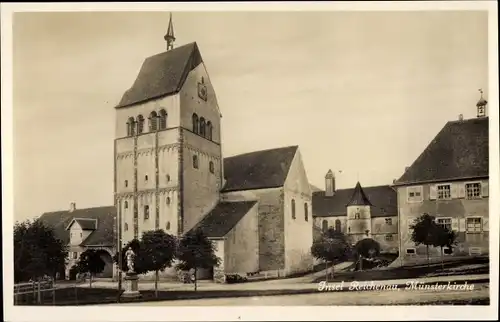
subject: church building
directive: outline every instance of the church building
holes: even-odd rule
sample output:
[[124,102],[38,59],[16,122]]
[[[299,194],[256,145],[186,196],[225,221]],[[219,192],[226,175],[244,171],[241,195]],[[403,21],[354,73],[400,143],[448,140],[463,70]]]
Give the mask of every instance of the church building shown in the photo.
[[259,151],[226,158],[222,157],[221,122],[222,117],[215,92],[198,46],[195,42],[174,48],[175,39],[171,18],[165,39],[166,50],[145,60],[133,85],[125,93],[116,108],[116,116],[114,148],[115,197],[123,243],[140,237],[144,231],[162,229],[171,234],[181,236],[193,229],[200,228],[216,243],[218,255],[223,263],[211,273],[219,280],[226,274],[253,274],[260,272],[284,276],[312,268],[312,259],[309,253],[312,242],[311,192],[298,146],[293,146]]

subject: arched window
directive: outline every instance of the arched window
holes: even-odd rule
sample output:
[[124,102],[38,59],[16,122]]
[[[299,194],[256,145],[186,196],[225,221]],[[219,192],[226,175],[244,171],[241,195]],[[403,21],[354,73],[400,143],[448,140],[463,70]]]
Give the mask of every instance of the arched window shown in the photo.
[[205,119],[202,117],[200,118],[199,127],[199,132],[201,136],[205,137],[206,133],[205,123]]
[[336,232],[340,232],[341,230],[341,222],[338,218],[335,222],[335,230]]
[[292,219],[296,219],[296,212],[295,205],[295,201],[293,198],[291,201],[291,207]]
[[133,136],[135,133],[135,122],[133,117],[130,117],[127,122],[127,136]]
[[146,205],[144,207],[144,220],[150,219],[149,218],[149,207],[150,206]]
[[209,163],[209,169],[210,173],[212,173],[213,175],[214,171],[214,164],[211,160]]
[[196,155],[194,155],[192,159],[193,159],[193,167],[196,169],[198,169],[198,159]]
[[126,222],[124,225],[124,231],[128,231],[128,225]]
[[304,203],[304,215],[305,221],[308,221],[308,204],[306,203]]
[[170,197],[167,197],[166,200],[166,204],[169,205],[170,205],[171,201]]
[[327,220],[323,220],[322,223],[322,229],[323,233],[326,233],[328,229],[328,224]]
[[192,131],[197,134],[199,133],[199,122],[197,114],[193,114],[192,117]]
[[161,130],[165,130],[167,127],[167,114],[165,110],[163,108],[159,113],[159,129]]
[[128,201],[125,201],[124,204],[124,208],[127,209],[128,209]]
[[208,121],[207,124],[206,133],[207,131],[206,135],[207,133],[207,139],[212,140],[212,122]]
[[167,174],[166,177],[166,181],[169,182],[170,182],[171,178],[170,179],[170,175]]
[[143,133],[144,127],[144,117],[142,115],[138,115],[140,116],[137,116],[137,133],[139,134]]
[[125,187],[128,187],[128,180],[125,180],[124,183]]
[[166,227],[167,232],[169,229],[170,231],[170,222],[167,222]]
[[154,111],[150,113],[149,118],[149,131],[152,132],[157,130],[157,126],[158,116],[156,112]]

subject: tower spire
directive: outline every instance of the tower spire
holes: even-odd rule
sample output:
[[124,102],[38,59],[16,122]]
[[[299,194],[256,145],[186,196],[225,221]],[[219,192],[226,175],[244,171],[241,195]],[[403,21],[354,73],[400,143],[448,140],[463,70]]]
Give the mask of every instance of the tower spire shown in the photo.
[[486,115],[486,108],[487,102],[483,97],[483,90],[481,89],[477,90],[481,93],[481,96],[479,100],[476,105],[477,109],[477,117],[485,117]]
[[165,34],[164,38],[167,43],[167,51],[173,49],[174,47],[174,42],[176,38],[175,39],[174,33],[172,17],[172,13],[170,13],[170,17],[169,21],[168,28],[166,35]]

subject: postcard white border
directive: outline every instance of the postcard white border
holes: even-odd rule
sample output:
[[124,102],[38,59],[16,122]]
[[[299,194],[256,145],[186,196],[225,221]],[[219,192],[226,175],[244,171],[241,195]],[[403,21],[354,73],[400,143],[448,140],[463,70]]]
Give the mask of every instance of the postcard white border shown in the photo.
[[12,268],[13,256],[13,233],[11,228],[13,224],[13,174],[11,170],[13,165],[12,118],[12,13],[21,11],[249,11],[388,11],[439,10],[485,10],[489,12],[489,85],[488,96],[489,100],[490,132],[490,210],[493,219],[499,212],[499,137],[498,108],[499,104],[498,87],[498,31],[497,2],[493,1],[405,2],[387,1],[384,2],[284,2],[240,3],[236,2],[220,3],[59,3],[31,3],[1,3],[2,87],[2,118],[1,122],[2,158],[2,201],[3,227],[4,309],[6,320],[11,321],[158,321],[217,320],[223,321],[246,320],[264,320],[268,321],[283,320],[409,320],[444,319],[459,320],[498,319],[498,264],[499,224],[498,220],[490,220],[490,232],[497,232],[490,235],[491,273],[490,272],[491,305],[474,307],[460,306],[447,307],[419,306],[372,306],[354,310],[350,307],[276,307],[144,307],[99,307],[95,306],[83,307],[13,307],[13,288]]

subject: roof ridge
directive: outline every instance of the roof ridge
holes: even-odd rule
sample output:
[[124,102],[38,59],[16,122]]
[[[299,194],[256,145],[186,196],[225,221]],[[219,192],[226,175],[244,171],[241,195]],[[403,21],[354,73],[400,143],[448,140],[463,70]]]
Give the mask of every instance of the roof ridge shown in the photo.
[[[383,185],[379,185],[363,187],[362,189],[364,190],[376,188],[380,188],[384,187],[391,188],[391,185],[389,184],[385,184]],[[355,189],[355,186],[351,188],[347,188],[337,189],[334,191],[344,191],[351,190]],[[312,193],[317,193],[321,192],[323,193],[326,191],[324,190],[319,190]]]
[[223,158],[226,160],[231,158],[243,156],[256,153],[267,152],[279,150],[281,150],[293,148],[297,148],[300,146],[296,145],[290,145],[292,146],[287,146],[274,148],[270,148],[266,149],[253,151],[249,152],[245,152],[240,154],[230,156]]
[[46,214],[50,214],[65,213],[71,213],[84,210],[89,210],[107,208],[115,208],[114,204],[110,206],[98,206],[83,208],[78,208],[73,211],[67,210],[58,210],[43,212],[41,216],[40,217]]

